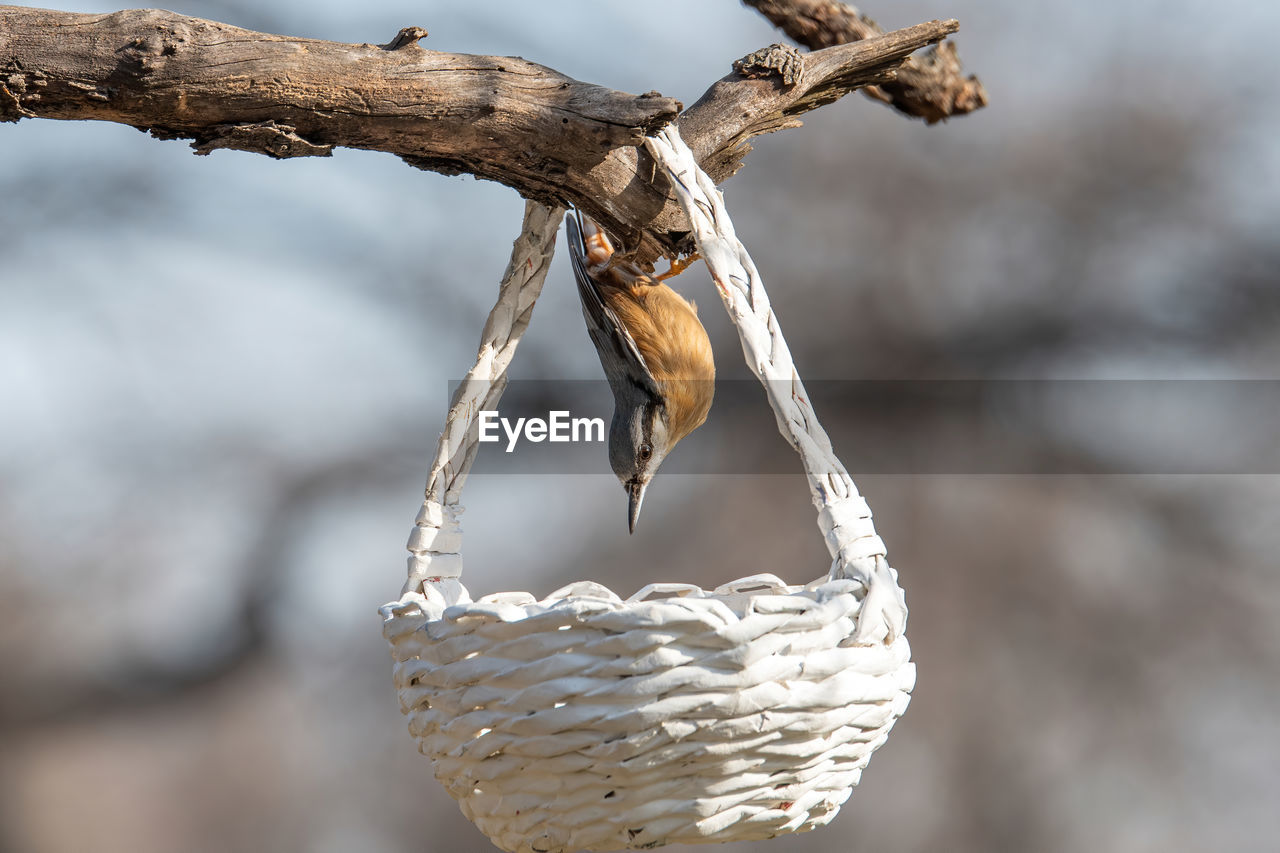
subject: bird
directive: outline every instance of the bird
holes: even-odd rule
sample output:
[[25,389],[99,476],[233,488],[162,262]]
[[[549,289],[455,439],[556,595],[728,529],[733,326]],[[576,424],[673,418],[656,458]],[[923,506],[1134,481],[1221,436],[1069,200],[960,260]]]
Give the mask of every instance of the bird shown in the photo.
[[587,328],[612,391],[615,406],[609,432],[608,454],[611,467],[628,495],[628,531],[633,534],[646,491],[657,470],[676,444],[706,421],[714,394],[715,368],[711,343],[693,302],[685,299],[662,281],[684,270],[696,257],[672,262],[671,270],[657,277],[646,273],[633,262],[616,254],[612,242],[598,225],[577,211],[566,217],[570,255]]

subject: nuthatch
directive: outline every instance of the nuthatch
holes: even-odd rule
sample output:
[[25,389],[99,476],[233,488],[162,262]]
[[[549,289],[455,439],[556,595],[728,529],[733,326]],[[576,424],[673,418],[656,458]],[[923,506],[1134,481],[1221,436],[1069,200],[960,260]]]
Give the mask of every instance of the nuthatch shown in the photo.
[[680,440],[705,422],[713,397],[715,369],[709,337],[697,317],[696,307],[661,281],[685,268],[673,262],[671,272],[651,277],[633,263],[614,256],[614,247],[600,228],[580,215],[566,217],[571,259],[587,326],[614,396],[615,406],[609,437],[609,458],[612,469],[628,493],[628,528],[633,533],[647,486],[665,457]]

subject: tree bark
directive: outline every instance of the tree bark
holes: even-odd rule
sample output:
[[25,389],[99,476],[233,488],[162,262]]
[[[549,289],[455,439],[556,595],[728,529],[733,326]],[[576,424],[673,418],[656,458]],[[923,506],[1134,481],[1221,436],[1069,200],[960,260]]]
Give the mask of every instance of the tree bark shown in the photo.
[[636,96],[585,83],[520,58],[443,53],[418,46],[426,31],[407,27],[386,45],[348,44],[265,34],[159,10],[132,10],[98,16],[0,5],[0,121],[38,118],[107,120],[132,125],[162,139],[190,139],[198,155],[225,148],[259,152],[274,157],[327,156],[336,145],[389,152],[417,167],[449,174],[467,173],[509,185],[529,199],[581,207],[645,262],[680,251],[688,224],[640,145],[645,136],[674,120],[707,171],[719,182],[739,169],[752,136],[799,124],[795,116],[866,85],[892,81],[896,68],[913,52],[958,30],[956,21],[933,21],[861,41],[806,53],[776,45],[745,58],[683,115],[680,102],[653,92]]

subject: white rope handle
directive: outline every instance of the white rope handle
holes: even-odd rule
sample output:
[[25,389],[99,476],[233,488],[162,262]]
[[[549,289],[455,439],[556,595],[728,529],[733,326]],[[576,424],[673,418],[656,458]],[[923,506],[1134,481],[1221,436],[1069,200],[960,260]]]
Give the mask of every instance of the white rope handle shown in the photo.
[[506,372],[526,328],[553,258],[555,241],[565,210],[527,201],[521,233],[514,243],[510,261],[500,284],[497,300],[486,321],[475,362],[453,394],[450,408],[429,474],[424,500],[408,542],[408,577],[403,592],[421,590],[428,596],[439,595],[451,605],[467,594],[458,581],[462,571],[460,515],[464,511],[459,498],[479,444],[475,426],[480,411],[494,409],[507,384]]
[[[905,629],[906,609],[894,570],[887,564],[885,546],[874,530],[871,511],[834,451],[813,410],[765,291],[763,280],[742,243],[737,238],[720,193],[671,124],[645,142],[646,148],[667,174],[693,227],[694,237],[741,340],[746,361],[763,384],[781,432],[801,456],[822,532],[833,560],[828,576],[860,581],[867,590],[856,639],[858,643],[893,642]],[[476,362],[454,394],[428,480],[424,503],[409,539],[408,577],[403,592],[419,591],[447,606],[468,598],[458,579],[462,571],[459,496],[478,446],[475,425],[480,410],[493,408],[506,386],[506,370],[526,328],[547,273],[563,211],[527,201],[523,225],[482,336]]]
[[892,641],[905,630],[906,608],[894,571],[887,565],[885,545],[874,530],[871,510],[836,455],[811,405],[765,291],[763,281],[744,245],[738,240],[720,192],[699,165],[674,125],[669,125],[645,141],[646,148],[670,178],[678,200],[692,224],[695,241],[740,338],[747,364],[762,382],[781,432],[801,457],[822,532],[833,560],[829,577],[855,579],[867,584],[867,597],[859,622],[857,642]]

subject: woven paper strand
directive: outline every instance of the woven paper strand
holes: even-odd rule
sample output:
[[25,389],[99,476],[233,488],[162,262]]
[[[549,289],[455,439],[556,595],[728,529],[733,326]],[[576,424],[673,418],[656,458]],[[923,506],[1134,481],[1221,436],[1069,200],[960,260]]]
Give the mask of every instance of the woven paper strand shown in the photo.
[[875,613],[864,611],[858,637],[863,641],[895,636],[905,630],[906,608],[895,574],[886,562],[884,545],[874,531],[870,509],[834,452],[827,434],[818,421],[771,306],[761,278],[745,247],[737,238],[720,193],[698,164],[672,124],[646,140],[646,147],[670,177],[679,202],[691,221],[697,246],[710,271],[729,316],[737,327],[747,364],[762,382],[782,434],[800,454],[818,516],[818,522],[834,561],[829,576],[857,578],[870,584]]
[[423,504],[408,542],[408,578],[401,593],[423,592],[438,604],[469,600],[466,590],[457,580],[462,570],[460,514],[464,511],[459,498],[478,445],[476,423],[480,410],[494,410],[507,384],[506,372],[528,323],[548,272],[564,210],[527,201],[520,235],[514,243],[511,258],[499,286],[499,295],[482,332],[476,362],[455,390],[429,474]]
[[[474,368],[455,395],[410,547],[410,577],[402,598],[381,608],[402,708],[436,775],[471,820],[498,846],[514,853],[647,848],[663,844],[762,839],[830,822],[909,700],[915,674],[903,628],[907,611],[866,507],[812,412],[754,266],[735,236],[719,196],[672,128],[646,144],[673,181],[751,364],[764,383],[781,429],[802,456],[822,529],[834,559],[829,575],[802,587],[763,573],[707,591],[688,584],[655,583],[624,600],[599,584],[581,581],[540,600],[521,592],[496,593],[473,602],[458,579],[461,567],[458,494],[474,453],[475,413],[494,404],[545,273],[561,212],[530,205]],[[779,378],[789,381],[790,395],[775,394]]]

